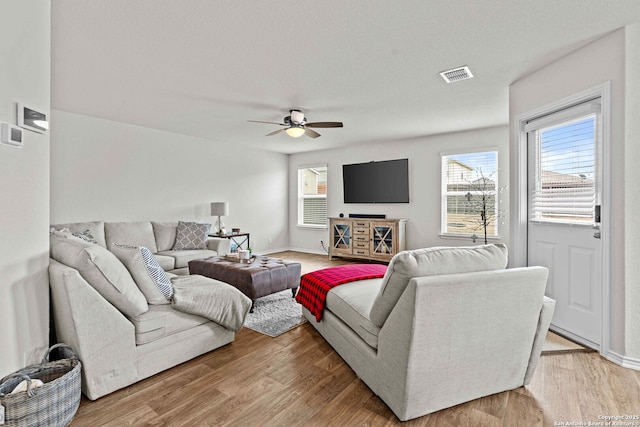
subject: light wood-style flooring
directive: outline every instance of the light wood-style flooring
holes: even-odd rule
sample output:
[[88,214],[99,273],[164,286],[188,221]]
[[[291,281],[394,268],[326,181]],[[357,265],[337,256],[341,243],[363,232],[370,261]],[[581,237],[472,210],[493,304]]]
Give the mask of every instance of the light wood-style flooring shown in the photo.
[[[403,423],[358,378],[308,322],[274,339],[245,328],[238,333],[233,343],[92,402],[84,397],[72,426],[384,426],[396,425],[445,427],[476,426],[554,426],[562,423],[599,422],[599,416],[618,415],[640,415],[640,372],[623,368],[602,358],[595,351],[542,356],[531,385],[479,399]],[[285,251],[271,256],[301,261],[304,272],[348,262],[343,260],[328,261],[327,257]]]

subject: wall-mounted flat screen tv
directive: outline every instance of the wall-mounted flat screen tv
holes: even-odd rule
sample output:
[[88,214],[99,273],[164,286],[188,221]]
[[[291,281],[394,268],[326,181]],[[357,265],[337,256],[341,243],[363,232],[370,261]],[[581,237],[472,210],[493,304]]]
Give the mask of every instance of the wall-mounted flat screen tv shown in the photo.
[[343,179],[344,203],[409,203],[408,159],[393,160],[343,165]]

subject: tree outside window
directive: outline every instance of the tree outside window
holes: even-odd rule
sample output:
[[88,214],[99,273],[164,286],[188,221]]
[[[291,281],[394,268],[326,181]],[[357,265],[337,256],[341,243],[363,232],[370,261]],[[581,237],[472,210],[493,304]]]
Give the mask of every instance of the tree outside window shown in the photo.
[[442,174],[443,178],[442,201],[442,233],[446,234],[470,236],[474,241],[481,236],[486,244],[488,237],[498,237],[497,220],[500,215],[497,198],[499,191],[497,180],[497,152],[493,151],[448,155],[442,155]]

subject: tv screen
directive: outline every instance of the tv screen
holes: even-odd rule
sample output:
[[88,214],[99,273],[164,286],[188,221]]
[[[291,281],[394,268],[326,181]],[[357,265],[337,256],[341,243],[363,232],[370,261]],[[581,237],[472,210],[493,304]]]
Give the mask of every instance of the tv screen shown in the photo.
[[343,179],[344,203],[409,203],[408,166],[408,159],[399,159],[384,161],[343,165]]

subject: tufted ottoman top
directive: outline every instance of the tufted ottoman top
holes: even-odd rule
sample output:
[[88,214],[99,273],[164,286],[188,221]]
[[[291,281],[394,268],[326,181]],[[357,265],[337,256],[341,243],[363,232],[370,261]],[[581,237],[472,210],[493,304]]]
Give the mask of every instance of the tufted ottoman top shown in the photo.
[[189,268],[190,274],[198,274],[228,283],[236,287],[246,295],[253,300],[268,295],[288,289],[295,289],[299,286],[301,269],[301,265],[296,262],[264,256],[257,256],[252,263],[243,263],[230,261],[221,255],[189,262]]

